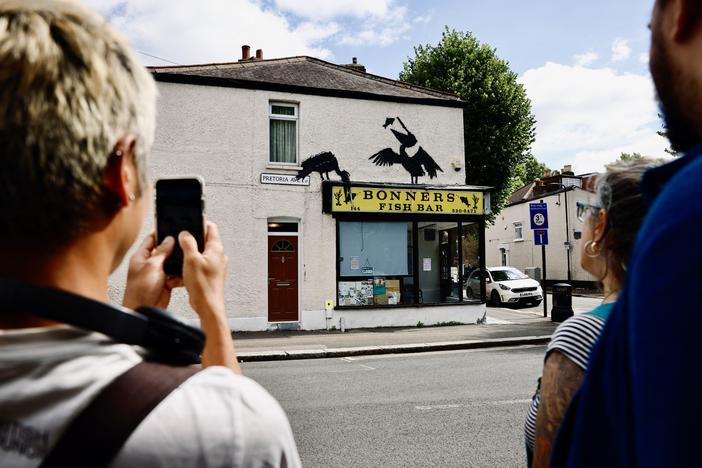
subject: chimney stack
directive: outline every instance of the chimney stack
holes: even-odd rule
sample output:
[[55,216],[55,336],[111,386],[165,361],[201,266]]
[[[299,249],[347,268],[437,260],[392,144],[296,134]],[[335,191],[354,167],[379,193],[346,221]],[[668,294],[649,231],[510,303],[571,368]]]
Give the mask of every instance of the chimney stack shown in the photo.
[[353,63],[344,65],[344,67],[349,68],[349,69],[364,73],[366,72],[366,68],[362,64],[358,64],[357,56],[352,58],[352,62]]
[[263,50],[261,49],[257,49],[256,52],[256,56],[255,56],[257,60],[263,60]]
[[243,61],[251,59],[250,58],[250,46],[246,45],[243,45],[242,48],[242,56],[241,60]]

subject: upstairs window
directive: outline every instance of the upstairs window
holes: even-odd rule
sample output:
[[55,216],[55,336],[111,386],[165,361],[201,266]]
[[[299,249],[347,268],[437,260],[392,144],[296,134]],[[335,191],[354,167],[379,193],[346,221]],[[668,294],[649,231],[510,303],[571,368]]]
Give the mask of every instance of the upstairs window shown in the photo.
[[271,102],[269,106],[269,124],[270,128],[269,153],[269,163],[297,165],[297,149],[298,131],[297,127],[298,115],[298,108],[297,104],[282,103]]
[[513,222],[514,228],[514,233],[515,239],[513,240],[523,240],[523,227],[521,222],[515,222],[514,224]]

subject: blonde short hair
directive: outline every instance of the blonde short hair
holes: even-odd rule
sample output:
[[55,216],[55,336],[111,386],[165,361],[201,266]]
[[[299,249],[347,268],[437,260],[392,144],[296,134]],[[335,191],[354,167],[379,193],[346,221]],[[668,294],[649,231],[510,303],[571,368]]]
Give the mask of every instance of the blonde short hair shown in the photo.
[[136,134],[135,158],[142,185],[146,180],[146,158],[154,139],[156,89],[153,78],[138,61],[123,38],[96,14],[73,2],[42,0],[2,0],[0,4],[0,204],[3,208],[0,218],[0,242],[34,248],[54,249],[66,244],[89,229],[100,216],[112,217],[117,208],[104,187],[104,172],[118,140],[126,134]]

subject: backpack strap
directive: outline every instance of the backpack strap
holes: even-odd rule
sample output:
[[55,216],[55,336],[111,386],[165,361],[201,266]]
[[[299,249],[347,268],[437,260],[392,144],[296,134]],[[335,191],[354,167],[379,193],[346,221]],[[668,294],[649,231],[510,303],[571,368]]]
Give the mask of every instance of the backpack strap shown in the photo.
[[103,467],[108,465],[124,445],[133,432],[152,410],[176,388],[200,369],[170,366],[152,362],[142,361],[119,376],[106,386],[88,406],[74,418],[56,444],[42,462],[39,468],[78,467]]

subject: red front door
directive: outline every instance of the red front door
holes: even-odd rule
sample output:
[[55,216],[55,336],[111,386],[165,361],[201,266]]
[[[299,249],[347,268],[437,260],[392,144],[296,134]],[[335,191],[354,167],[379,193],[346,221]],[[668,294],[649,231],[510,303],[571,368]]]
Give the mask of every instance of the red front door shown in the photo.
[[298,321],[298,236],[268,236],[268,322],[293,321]]

